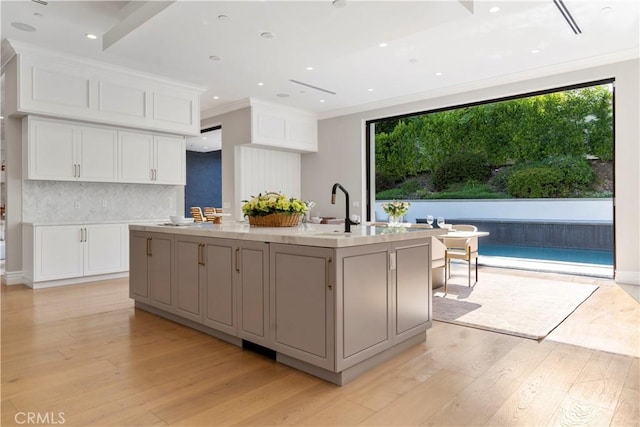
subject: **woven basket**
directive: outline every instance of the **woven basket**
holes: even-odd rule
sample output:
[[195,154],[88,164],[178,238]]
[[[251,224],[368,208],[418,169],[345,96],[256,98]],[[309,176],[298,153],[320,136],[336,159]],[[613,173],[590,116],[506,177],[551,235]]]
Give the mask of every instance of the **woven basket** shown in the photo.
[[251,226],[266,227],[289,227],[298,226],[303,216],[303,213],[274,213],[263,216],[248,216],[249,223]]

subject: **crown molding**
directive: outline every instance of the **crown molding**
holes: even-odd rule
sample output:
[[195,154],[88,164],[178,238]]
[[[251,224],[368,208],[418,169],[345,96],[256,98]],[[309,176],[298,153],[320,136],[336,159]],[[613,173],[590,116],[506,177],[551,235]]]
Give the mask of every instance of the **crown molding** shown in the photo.
[[295,114],[302,114],[317,119],[317,114],[311,111],[288,106],[287,106],[251,97],[228,103],[216,108],[205,110],[201,112],[201,119],[209,119],[223,114],[241,109],[246,107],[259,106],[285,111]]
[[202,111],[201,114],[201,120],[212,118],[214,117],[251,106],[250,98],[246,98],[235,101],[233,101],[217,107]]
[[8,39],[3,39],[1,43],[0,52],[1,63],[1,67],[4,68],[7,63],[16,55],[16,51],[11,44]]

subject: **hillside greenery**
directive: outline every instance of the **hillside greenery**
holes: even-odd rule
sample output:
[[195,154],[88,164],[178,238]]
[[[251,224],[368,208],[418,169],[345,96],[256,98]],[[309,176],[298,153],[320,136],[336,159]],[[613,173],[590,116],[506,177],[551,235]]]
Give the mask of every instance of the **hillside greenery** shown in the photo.
[[608,84],[427,114],[401,119],[394,119],[376,124],[375,157],[377,199],[467,198],[544,197],[590,197],[609,194],[599,192],[595,185],[597,178],[592,165],[595,160],[610,165],[613,157],[613,124],[612,95]]

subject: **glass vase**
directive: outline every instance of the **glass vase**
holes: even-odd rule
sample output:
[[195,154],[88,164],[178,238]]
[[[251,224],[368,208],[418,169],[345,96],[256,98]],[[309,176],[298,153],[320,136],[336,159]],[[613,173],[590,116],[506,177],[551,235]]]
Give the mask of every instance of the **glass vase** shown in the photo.
[[397,227],[401,226],[401,216],[393,215],[389,215],[388,220],[388,226],[391,227]]

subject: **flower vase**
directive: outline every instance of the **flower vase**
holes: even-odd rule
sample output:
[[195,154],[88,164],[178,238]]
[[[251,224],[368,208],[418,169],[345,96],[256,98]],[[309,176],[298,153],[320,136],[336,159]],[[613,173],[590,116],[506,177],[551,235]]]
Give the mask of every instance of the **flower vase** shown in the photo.
[[401,216],[391,215],[389,215],[388,220],[388,226],[391,227],[397,227],[401,226]]

